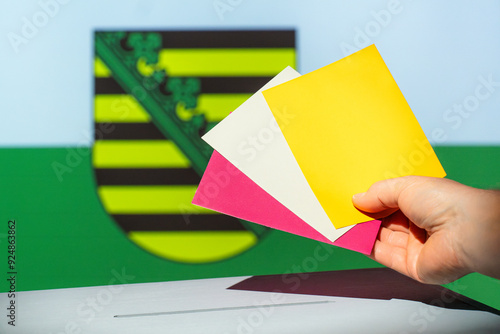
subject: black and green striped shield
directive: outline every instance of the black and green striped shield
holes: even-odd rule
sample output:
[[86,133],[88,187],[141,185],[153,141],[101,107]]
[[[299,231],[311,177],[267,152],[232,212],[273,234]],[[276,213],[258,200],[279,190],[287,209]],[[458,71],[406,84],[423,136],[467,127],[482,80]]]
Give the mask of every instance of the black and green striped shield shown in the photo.
[[205,31],[99,31],[95,33],[95,89],[94,104],[95,138],[92,161],[95,172],[97,192],[105,210],[134,243],[153,254],[172,261],[187,263],[206,263],[231,258],[255,246],[268,230],[260,226],[216,213],[190,204],[212,150],[199,138],[286,66],[295,66],[295,34],[292,30],[233,31]]

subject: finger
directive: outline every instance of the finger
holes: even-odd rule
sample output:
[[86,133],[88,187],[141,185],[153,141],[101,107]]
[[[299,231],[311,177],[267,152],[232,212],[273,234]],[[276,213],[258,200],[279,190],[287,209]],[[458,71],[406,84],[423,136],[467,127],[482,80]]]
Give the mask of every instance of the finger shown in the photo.
[[418,280],[422,282],[429,283],[425,278],[420,275],[417,269],[417,264],[423,248],[427,238],[427,232],[419,227],[412,223],[411,223],[409,227],[409,231],[407,244],[407,256],[408,270],[411,276]]
[[384,227],[382,227],[379,233],[379,240],[383,243],[389,244],[389,245],[402,248],[406,248],[408,244],[408,237],[409,237],[408,233],[403,232],[399,231],[395,231]]
[[389,244],[376,239],[371,255],[369,257],[383,265],[399,272],[409,277],[409,274],[407,269],[406,258],[406,249]]
[[391,215],[392,214],[399,209],[396,208],[388,209],[378,212],[368,212],[361,210],[358,208],[356,208],[357,210],[366,215],[374,219],[381,219]]
[[407,217],[400,211],[399,210],[394,213],[388,217],[382,219],[382,226],[394,231],[398,231],[402,232],[409,233],[409,221]]
[[372,213],[389,212],[392,210],[399,208],[399,199],[403,191],[408,187],[414,183],[417,177],[401,177],[380,181],[375,183],[364,193],[353,195],[353,204],[360,210],[367,213]]

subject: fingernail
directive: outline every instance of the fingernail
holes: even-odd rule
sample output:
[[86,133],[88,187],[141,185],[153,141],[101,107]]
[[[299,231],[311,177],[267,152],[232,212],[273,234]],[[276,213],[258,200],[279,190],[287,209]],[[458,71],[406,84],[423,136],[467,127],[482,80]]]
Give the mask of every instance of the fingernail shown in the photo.
[[355,200],[357,200],[364,196],[366,193],[367,192],[362,192],[364,193],[360,193],[353,195],[352,199]]

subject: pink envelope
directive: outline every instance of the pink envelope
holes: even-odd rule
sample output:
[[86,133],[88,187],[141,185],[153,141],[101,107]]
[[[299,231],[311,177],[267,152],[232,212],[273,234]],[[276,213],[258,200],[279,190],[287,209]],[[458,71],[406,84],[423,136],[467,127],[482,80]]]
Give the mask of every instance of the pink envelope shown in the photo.
[[381,222],[377,220],[357,224],[333,243],[326,238],[289,210],[260,187],[216,151],[214,151],[194,197],[193,204],[245,220],[272,228],[348,249],[369,255],[373,247]]

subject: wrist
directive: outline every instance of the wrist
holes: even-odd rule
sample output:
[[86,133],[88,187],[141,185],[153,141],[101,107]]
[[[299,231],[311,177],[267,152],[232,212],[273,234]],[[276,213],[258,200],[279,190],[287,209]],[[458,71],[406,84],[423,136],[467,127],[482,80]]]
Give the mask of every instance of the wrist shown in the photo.
[[500,191],[476,189],[479,193],[471,198],[475,199],[466,204],[469,212],[465,217],[463,235],[459,240],[462,240],[463,256],[464,264],[469,270],[500,279]]

